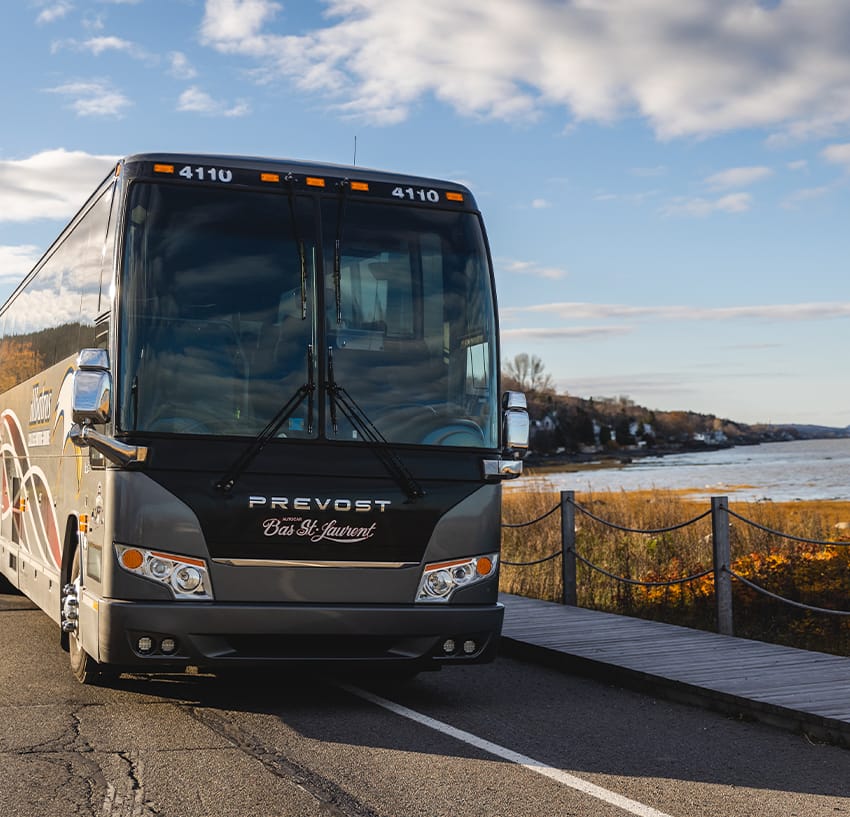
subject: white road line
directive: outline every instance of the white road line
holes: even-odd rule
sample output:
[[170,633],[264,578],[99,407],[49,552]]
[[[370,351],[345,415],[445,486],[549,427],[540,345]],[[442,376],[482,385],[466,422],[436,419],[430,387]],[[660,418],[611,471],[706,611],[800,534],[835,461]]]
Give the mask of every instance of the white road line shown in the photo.
[[642,803],[623,796],[529,757],[457,728],[360,688],[340,683],[339,687],[352,694],[403,717],[409,719],[536,773],[551,779],[561,784],[619,808],[638,817],[672,817],[667,814]]

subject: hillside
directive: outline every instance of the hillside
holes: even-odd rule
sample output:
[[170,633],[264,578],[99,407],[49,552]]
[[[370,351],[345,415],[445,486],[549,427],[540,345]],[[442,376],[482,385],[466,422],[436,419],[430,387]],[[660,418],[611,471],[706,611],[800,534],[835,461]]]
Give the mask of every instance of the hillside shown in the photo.
[[630,455],[641,452],[659,454],[705,447],[722,447],[799,439],[850,437],[850,427],[840,428],[795,423],[750,425],[727,418],[685,410],[664,411],[640,406],[626,396],[583,398],[555,392],[539,361],[534,361],[538,364],[535,378],[522,378],[511,365],[503,374],[503,388],[526,391],[532,423],[531,453],[539,455],[589,455],[603,453]]

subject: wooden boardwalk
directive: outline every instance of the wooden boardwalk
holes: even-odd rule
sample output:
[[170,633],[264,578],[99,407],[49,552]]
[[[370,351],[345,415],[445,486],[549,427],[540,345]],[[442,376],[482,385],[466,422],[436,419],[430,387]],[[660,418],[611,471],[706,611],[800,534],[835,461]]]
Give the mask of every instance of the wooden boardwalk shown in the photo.
[[792,648],[506,594],[500,594],[506,609],[502,652],[544,661],[562,668],[737,715],[742,715],[850,747],[850,658]]

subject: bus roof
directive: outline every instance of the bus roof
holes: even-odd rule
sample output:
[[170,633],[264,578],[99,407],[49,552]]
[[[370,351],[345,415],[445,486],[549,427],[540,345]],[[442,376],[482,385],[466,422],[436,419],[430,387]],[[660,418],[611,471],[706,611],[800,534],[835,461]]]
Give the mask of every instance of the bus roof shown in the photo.
[[463,195],[466,208],[477,209],[474,198],[469,188],[462,184],[448,180],[380,170],[358,166],[279,158],[169,152],[147,152],[129,155],[120,162],[125,165],[142,164],[156,164],[211,167],[285,175],[289,172],[295,176],[326,176],[337,180],[346,179],[395,185],[428,188],[438,188],[445,191],[453,191]]

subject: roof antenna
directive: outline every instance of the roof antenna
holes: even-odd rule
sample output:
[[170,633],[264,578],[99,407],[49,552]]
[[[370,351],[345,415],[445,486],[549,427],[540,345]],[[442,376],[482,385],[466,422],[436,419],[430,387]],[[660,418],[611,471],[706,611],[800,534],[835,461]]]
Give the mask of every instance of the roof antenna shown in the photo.
[[358,136],[354,135],[354,147],[353,166],[356,166],[357,154],[357,137]]

